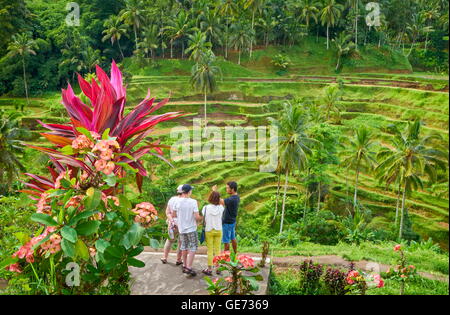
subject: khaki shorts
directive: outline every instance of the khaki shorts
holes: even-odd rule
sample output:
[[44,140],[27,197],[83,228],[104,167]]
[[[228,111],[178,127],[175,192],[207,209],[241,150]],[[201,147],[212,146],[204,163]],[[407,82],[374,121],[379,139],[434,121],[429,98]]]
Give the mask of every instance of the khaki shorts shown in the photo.
[[187,250],[193,252],[197,251],[198,247],[198,235],[197,231],[193,231],[195,232],[185,233],[180,233],[179,235],[179,239],[181,243],[180,248],[180,250]]

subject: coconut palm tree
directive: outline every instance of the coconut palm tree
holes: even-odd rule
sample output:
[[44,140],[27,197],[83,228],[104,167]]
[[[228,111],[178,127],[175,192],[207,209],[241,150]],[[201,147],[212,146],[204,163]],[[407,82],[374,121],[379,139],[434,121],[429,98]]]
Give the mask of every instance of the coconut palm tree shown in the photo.
[[340,116],[341,106],[340,107],[340,102],[342,98],[342,92],[337,84],[333,84],[328,86],[325,88],[325,94],[322,99],[323,107],[325,108],[326,116],[326,120],[329,121],[331,112],[336,112],[338,116]]
[[390,146],[382,149],[377,156],[378,160],[381,161],[376,170],[379,177],[382,177],[387,179],[398,178],[402,193],[399,234],[401,240],[403,233],[404,212],[407,194],[414,190],[423,189],[423,179],[427,177],[430,182],[435,182],[437,177],[437,169],[447,170],[448,154],[443,147],[441,149],[442,138],[439,134],[434,134],[422,136],[421,131],[422,123],[418,120],[408,123],[404,130],[400,131],[396,126],[391,126],[394,136],[391,141]]
[[232,20],[235,15],[237,15],[238,11],[239,11],[238,4],[236,0],[219,0],[216,9],[217,14],[224,16],[226,21],[225,24],[226,31],[225,32],[225,59],[229,58],[228,57],[229,34],[230,21]]
[[144,22],[145,16],[145,5],[143,1],[139,0],[125,0],[125,7],[120,13],[120,18],[124,20],[125,22],[133,27],[133,29],[135,40],[135,45],[136,51],[138,48],[138,34],[140,29]]
[[278,128],[278,154],[279,164],[278,171],[284,170],[285,178],[283,196],[281,217],[280,230],[280,235],[283,230],[285,211],[286,198],[289,175],[293,173],[295,169],[301,171],[306,167],[308,160],[307,156],[311,153],[311,147],[317,143],[314,139],[310,138],[307,132],[309,126],[307,118],[300,106],[293,106],[290,102],[286,102],[279,119],[270,118],[270,120],[274,126]]
[[350,54],[356,47],[355,43],[354,43],[350,40],[351,36],[346,34],[342,31],[337,38],[333,39],[333,41],[335,44],[337,51],[337,64],[335,70],[338,71],[341,64],[341,58],[345,56]]
[[306,24],[307,30],[309,33],[310,20],[314,20],[316,24],[318,21],[319,8],[318,7],[319,5],[317,1],[313,0],[303,0],[300,5],[301,7],[300,16],[301,20],[305,22]]
[[13,180],[18,178],[21,171],[26,170],[17,156],[24,152],[23,147],[21,144],[21,140],[26,133],[24,129],[20,128],[18,118],[21,115],[17,113],[6,114],[2,111],[0,111],[0,194],[8,191]]
[[27,101],[27,105],[29,106],[29,102],[28,87],[26,75],[26,59],[31,55],[36,55],[36,51],[38,47],[37,43],[32,39],[30,37],[26,32],[22,34],[17,34],[12,37],[12,42],[8,46],[8,56],[12,58],[17,55],[21,57],[23,72],[24,85],[25,93]]
[[184,58],[184,44],[183,37],[190,33],[193,29],[192,25],[194,21],[190,19],[189,14],[184,11],[179,11],[175,19],[169,21],[169,24],[165,28],[165,30],[170,39],[170,44],[171,58],[173,58],[173,45],[175,40],[180,40],[182,45],[181,54],[182,52],[182,58]]
[[238,52],[238,63],[240,66],[241,62],[241,56],[242,50],[244,50],[250,47],[253,40],[254,34],[252,29],[242,23],[237,23],[233,25],[232,25],[231,29],[232,33],[230,40],[231,46],[232,44],[236,50],[237,48]]
[[223,32],[223,26],[219,16],[217,16],[214,10],[207,8],[199,15],[199,27],[202,32],[206,34],[207,38],[207,41],[221,45],[223,44],[222,40]]
[[355,17],[354,26],[355,38],[354,42],[355,44],[355,48],[358,49],[358,27],[359,9],[359,0],[347,0],[347,3],[348,7],[352,9]]
[[190,59],[192,59],[196,62],[199,62],[206,50],[211,49],[212,47],[211,43],[206,41],[208,40],[207,39],[206,34],[199,31],[198,31],[193,34],[189,34],[188,37],[188,47],[186,50],[186,54],[190,54]]
[[[244,8],[246,9],[250,9],[252,14],[251,25],[251,29],[253,34],[257,34],[255,32],[255,16],[257,12],[261,12],[263,7],[264,7],[266,0],[244,0]],[[250,43],[250,58],[252,57],[253,45],[253,39]]]
[[338,20],[341,16],[343,9],[344,9],[342,5],[336,2],[336,0],[325,0],[324,6],[321,11],[320,14],[320,18],[322,25],[326,25],[327,33],[327,51],[329,48],[329,31],[330,27],[331,27],[335,26]]
[[216,76],[221,75],[221,71],[219,67],[214,65],[215,57],[214,53],[210,49],[209,51],[204,52],[199,60],[199,62],[194,65],[192,69],[191,79],[190,81],[192,86],[195,90],[200,91],[204,94],[204,125],[206,129],[207,123],[207,97],[208,93],[214,93],[218,88]]
[[352,138],[348,140],[348,145],[344,146],[347,148],[342,151],[343,158],[342,163],[348,167],[355,167],[355,176],[354,199],[353,201],[354,211],[356,211],[357,203],[358,183],[360,171],[364,167],[369,170],[373,168],[376,163],[374,148],[376,144],[374,141],[374,136],[367,128],[363,126],[356,130],[356,131]]
[[113,15],[105,21],[104,25],[105,29],[103,32],[104,36],[102,39],[103,42],[107,40],[111,40],[111,44],[114,45],[115,42],[117,42],[122,59],[123,60],[124,59],[124,55],[120,44],[120,40],[123,36],[127,34],[127,27],[123,22],[121,18]]
[[154,59],[154,50],[158,48],[159,46],[159,29],[158,25],[154,24],[148,26],[143,29],[143,39],[139,44],[139,50],[144,53],[144,55],[148,58],[149,54],[152,59]]

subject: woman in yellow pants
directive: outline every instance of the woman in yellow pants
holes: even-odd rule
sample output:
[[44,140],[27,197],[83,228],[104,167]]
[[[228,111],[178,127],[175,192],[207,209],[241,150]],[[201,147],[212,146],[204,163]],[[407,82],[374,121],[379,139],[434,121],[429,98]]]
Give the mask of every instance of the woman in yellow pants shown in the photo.
[[208,259],[208,268],[203,270],[202,272],[207,275],[212,275],[213,261],[214,257],[220,254],[221,250],[222,230],[222,216],[224,208],[220,203],[220,194],[214,190],[210,195],[208,199],[209,204],[204,207],[202,211],[202,215],[204,216],[206,240]]

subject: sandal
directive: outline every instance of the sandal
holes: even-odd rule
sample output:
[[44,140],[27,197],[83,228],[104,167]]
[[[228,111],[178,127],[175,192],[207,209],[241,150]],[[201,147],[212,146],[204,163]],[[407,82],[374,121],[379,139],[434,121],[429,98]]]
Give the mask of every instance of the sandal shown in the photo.
[[184,267],[183,268],[183,273],[185,273],[193,277],[195,277],[197,274],[194,270]]
[[176,266],[182,265],[184,263],[181,261],[176,261],[175,265],[176,263]]
[[203,271],[202,269],[202,273],[206,274],[204,275],[212,276],[212,271],[208,269],[204,269]]
[[221,275],[221,271],[220,270],[216,270],[216,274],[219,275]]
[[167,264],[167,259],[161,258],[160,259],[163,264]]

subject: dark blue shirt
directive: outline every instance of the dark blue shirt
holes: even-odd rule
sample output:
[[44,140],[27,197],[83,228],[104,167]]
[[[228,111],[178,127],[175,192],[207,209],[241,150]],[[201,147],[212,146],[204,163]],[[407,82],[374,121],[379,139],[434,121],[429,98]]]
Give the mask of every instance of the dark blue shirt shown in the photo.
[[224,224],[232,224],[236,222],[236,218],[237,216],[240,199],[239,195],[232,195],[228,198],[224,199],[225,206],[225,210],[223,216],[223,220],[222,220]]

